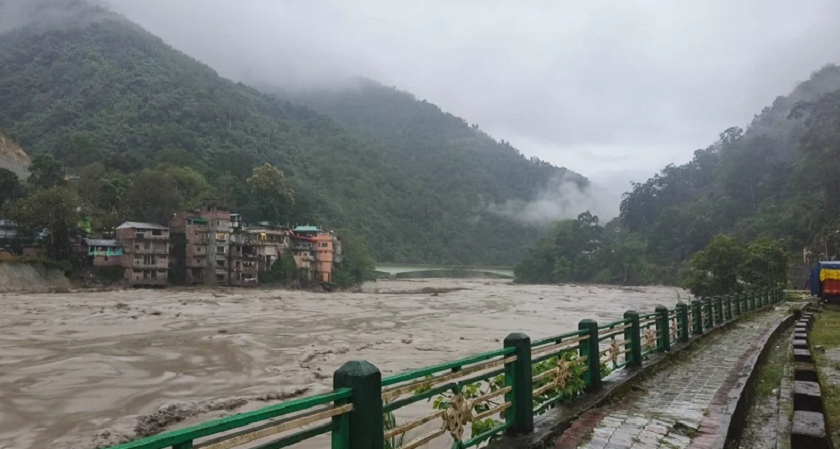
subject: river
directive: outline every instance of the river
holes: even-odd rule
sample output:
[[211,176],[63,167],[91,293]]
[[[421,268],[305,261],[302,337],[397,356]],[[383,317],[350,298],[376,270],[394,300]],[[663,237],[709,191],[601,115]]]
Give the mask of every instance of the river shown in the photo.
[[331,389],[331,373],[347,360],[366,359],[381,369],[383,376],[497,348],[508,333],[522,331],[537,338],[574,330],[581,318],[593,318],[601,322],[618,319],[628,308],[651,312],[657,303],[673,307],[681,291],[667,287],[619,288],[582,285],[525,286],[484,279],[433,279],[425,280],[389,280],[366,284],[361,293],[318,293],[298,291],[247,289],[194,289],[132,290],[43,294],[1,294],[0,339],[0,449],[53,448],[91,448],[119,442],[122,438],[170,424],[180,427],[227,414],[262,407],[288,397],[320,393]]

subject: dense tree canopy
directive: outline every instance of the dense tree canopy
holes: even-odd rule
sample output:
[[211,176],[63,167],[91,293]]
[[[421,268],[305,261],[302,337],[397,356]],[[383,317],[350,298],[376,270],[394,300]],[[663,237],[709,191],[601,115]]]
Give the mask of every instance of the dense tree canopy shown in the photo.
[[[604,282],[683,282],[698,294],[718,294],[740,289],[747,285],[773,286],[783,282],[793,254],[809,253],[821,258],[837,257],[840,244],[829,239],[840,226],[840,108],[840,67],[829,65],[816,72],[786,97],[779,97],[759,114],[746,129],[731,127],[723,131],[716,142],[707,148],[695,151],[693,159],[684,165],[669,165],[646,181],[635,183],[623,198],[619,220],[606,226],[620,228],[616,238],[599,242],[601,274],[574,275],[570,280]],[[525,260],[517,272],[517,280],[540,282],[567,281],[569,277],[525,268],[537,262]],[[533,250],[530,258],[543,257],[552,264],[550,247],[561,250],[574,247],[549,239]],[[574,250],[578,256],[587,252],[579,247]],[[585,241],[581,236],[577,240],[578,247]],[[527,273],[542,273],[533,278]]]
[[[356,234],[369,244],[374,257],[381,261],[511,265],[542,231],[488,211],[488,205],[529,199],[552,178],[566,171],[525,157],[507,143],[494,140],[470,124],[410,95],[370,83],[365,89],[305,98],[281,99],[219,77],[212,69],[175,50],[129,21],[99,9],[87,8],[82,1],[73,3],[75,20],[86,15],[98,20],[79,20],[52,28],[29,28],[0,35],[0,117],[27,151],[39,158],[53,155],[81,185],[79,196],[104,225],[118,215],[160,220],[174,207],[192,203],[198,192],[209,194],[242,212],[247,221],[261,219],[324,223]],[[246,182],[254,168],[268,163],[282,171],[284,187],[294,194],[294,202],[254,202],[255,186]],[[47,170],[34,178],[44,188],[57,182]],[[143,200],[143,192],[160,194],[160,201]],[[161,191],[176,186],[176,192],[168,195]],[[298,104],[303,101],[322,112]]]

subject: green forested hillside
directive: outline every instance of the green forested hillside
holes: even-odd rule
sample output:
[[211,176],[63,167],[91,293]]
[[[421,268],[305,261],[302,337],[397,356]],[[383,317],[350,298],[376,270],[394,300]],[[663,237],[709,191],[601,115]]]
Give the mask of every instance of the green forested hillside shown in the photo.
[[[324,90],[298,95],[293,98],[331,116],[348,129],[388,150],[383,152],[391,163],[407,170],[428,189],[457,201],[463,201],[459,208],[470,208],[472,204],[483,200],[495,203],[532,196],[553,177],[567,175],[571,178],[576,176],[563,168],[558,168],[534,158],[528,159],[504,140],[498,142],[463,119],[445,112],[430,102],[416,100],[414,96],[367,79],[357,79],[352,86],[339,90]],[[586,185],[586,180],[578,176],[581,187]]]
[[[693,256],[712,242],[714,237],[721,234],[730,236],[733,240],[717,239],[716,250],[738,243],[758,242],[752,250],[776,255],[774,247],[784,249],[791,261],[802,261],[804,252],[813,260],[840,254],[840,235],[834,232],[840,228],[840,75],[840,68],[830,64],[816,72],[787,96],[779,97],[754,118],[747,128],[732,127],[722,132],[719,140],[705,149],[697,150],[689,163],[668,166],[645,182],[636,183],[622,201],[620,218],[606,225],[611,231],[618,227],[618,232],[574,231],[590,229],[591,220],[585,219],[558,226],[547,239],[533,249],[530,255],[543,260],[542,264],[529,263],[521,265],[517,273],[522,281],[593,280],[608,282],[675,282],[682,268],[684,275]],[[595,232],[598,243],[581,258],[579,247],[570,253],[571,246],[555,236],[577,232],[574,243],[587,238]]]
[[[88,7],[84,2],[54,0],[74,8],[74,21],[89,10],[98,20],[26,28],[0,35],[0,118],[30,155],[50,154],[79,175],[81,184],[107,183],[109,220],[124,219],[138,210],[151,211],[150,207],[119,207],[125,200],[140,201],[143,192],[131,192],[131,182],[143,169],[162,171],[176,187],[180,179],[202,177],[192,195],[211,194],[255,219],[262,219],[259,203],[245,183],[253,168],[267,162],[282,170],[295,200],[278,219],[290,222],[316,221],[360,235],[380,261],[476,264],[511,264],[538,235],[540,231],[487,212],[487,206],[511,199],[529,199],[549,178],[563,171],[539,161],[528,161],[507,144],[501,144],[432,106],[398,98],[406,112],[394,115],[395,122],[382,125],[374,121],[382,114],[371,110],[369,125],[351,122],[353,133],[327,115],[221,78],[211,69],[122,18]],[[92,209],[102,199],[81,196],[81,200]],[[351,111],[331,110],[342,122]],[[144,182],[153,185],[157,175],[145,175]],[[187,166],[191,173],[176,170]]]

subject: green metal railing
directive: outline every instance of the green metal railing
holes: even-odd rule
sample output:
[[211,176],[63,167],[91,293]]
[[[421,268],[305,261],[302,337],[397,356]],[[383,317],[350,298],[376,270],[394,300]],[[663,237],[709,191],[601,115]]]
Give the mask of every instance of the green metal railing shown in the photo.
[[[579,322],[578,330],[533,341],[523,333],[510,333],[501,349],[384,378],[376,367],[365,361],[349,361],[334,373],[332,392],[296,400],[115,446],[110,449],[229,449],[245,445],[255,449],[279,449],[328,433],[331,442],[321,444],[334,449],[415,449],[441,437],[449,437],[453,449],[470,448],[500,436],[532,433],[534,426],[534,417],[581,394],[597,392],[615,370],[641,367],[651,355],[668,352],[675,345],[689,341],[691,335],[699,336],[711,329],[783,300],[783,291],[765,289],[712,298],[703,298],[679,304],[673,309],[658,305],[654,313],[640,314],[633,310],[627,311],[622,319],[601,325],[588,318]],[[429,412],[407,422],[399,422],[394,413],[420,402],[431,403]]]

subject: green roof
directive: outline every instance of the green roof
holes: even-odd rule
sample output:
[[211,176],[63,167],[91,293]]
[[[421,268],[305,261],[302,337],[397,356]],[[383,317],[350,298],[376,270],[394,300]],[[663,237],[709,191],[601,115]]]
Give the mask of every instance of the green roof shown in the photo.
[[318,227],[314,226],[299,226],[294,229],[295,232],[322,232]]
[[193,224],[196,223],[201,224],[205,224],[209,223],[209,219],[199,218],[193,218],[191,217],[186,219],[187,223]]

